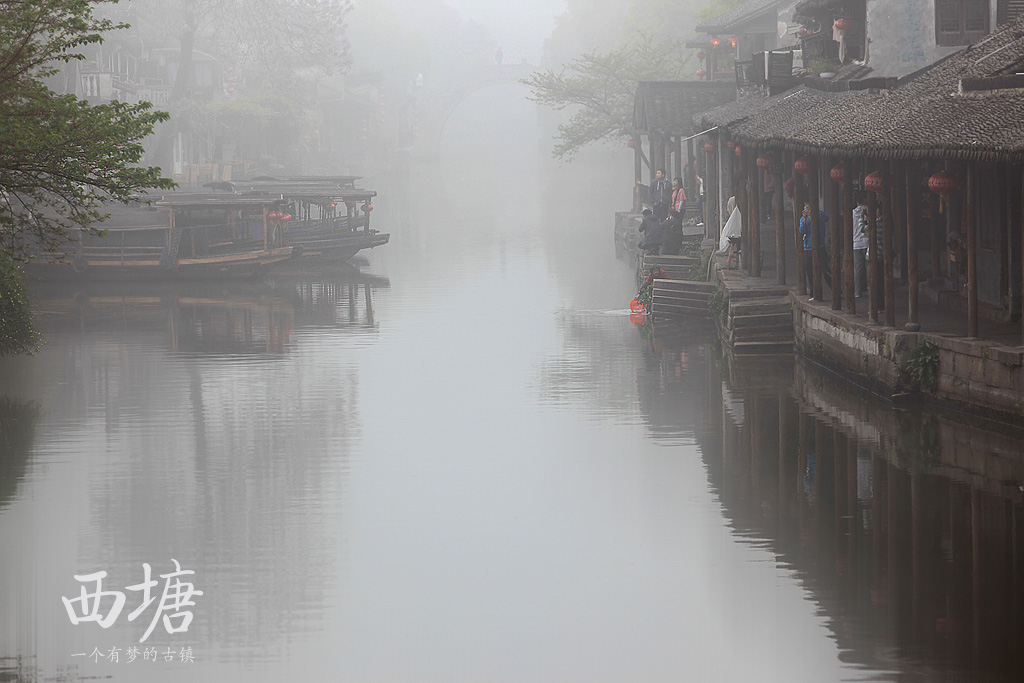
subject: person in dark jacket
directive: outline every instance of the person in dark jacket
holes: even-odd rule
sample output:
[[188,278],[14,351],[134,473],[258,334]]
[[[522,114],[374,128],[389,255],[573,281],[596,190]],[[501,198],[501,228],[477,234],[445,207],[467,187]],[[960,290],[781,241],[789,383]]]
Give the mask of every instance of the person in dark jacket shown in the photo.
[[647,253],[653,255],[659,255],[663,237],[663,228],[661,222],[655,218],[651,209],[644,209],[642,221],[639,230],[644,235],[641,240],[638,246]]
[[678,210],[671,209],[668,217],[662,224],[663,233],[661,253],[667,255],[678,255],[682,245],[683,240],[682,225],[682,215]]
[[671,202],[672,196],[672,189],[663,170],[659,169],[656,174],[650,185],[649,192],[649,200],[652,207],[654,216],[658,221],[662,221],[667,217]]

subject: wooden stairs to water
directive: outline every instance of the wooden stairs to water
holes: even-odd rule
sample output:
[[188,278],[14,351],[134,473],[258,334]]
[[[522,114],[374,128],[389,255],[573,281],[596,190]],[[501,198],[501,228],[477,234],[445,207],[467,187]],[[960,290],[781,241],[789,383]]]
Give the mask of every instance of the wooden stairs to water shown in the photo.
[[665,271],[672,280],[685,280],[690,278],[694,267],[700,265],[700,260],[694,257],[667,255],[651,256],[644,256],[643,264],[645,272],[650,272],[651,267],[659,267]]
[[791,356],[794,349],[794,339],[792,309],[788,289],[756,289],[734,290],[730,292],[728,314],[723,332],[727,342],[735,355],[778,355]]

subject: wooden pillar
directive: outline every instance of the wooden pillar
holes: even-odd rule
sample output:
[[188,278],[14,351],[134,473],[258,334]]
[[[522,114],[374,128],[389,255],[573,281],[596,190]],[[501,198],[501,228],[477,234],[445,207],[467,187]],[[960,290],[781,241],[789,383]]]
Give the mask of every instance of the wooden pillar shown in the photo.
[[868,192],[868,235],[870,254],[868,278],[868,286],[869,298],[868,315],[870,322],[878,323],[878,313],[882,299],[881,294],[878,290],[879,279],[882,274],[880,260],[882,256],[878,248],[877,210],[878,206],[877,195],[873,192]]
[[906,170],[903,164],[893,162],[892,166],[893,186],[893,205],[894,209],[893,213],[895,233],[895,245],[898,257],[900,280],[905,282],[907,277],[907,265],[906,232],[904,224],[905,212],[898,207],[904,207],[906,200],[904,196],[906,186],[904,178]]
[[785,255],[786,247],[785,233],[786,227],[784,209],[784,189],[781,158],[781,153],[775,164],[774,180],[775,190],[774,195],[775,205],[774,209],[776,228],[776,256],[777,284],[782,285],[787,285],[786,268],[786,259]]
[[1006,165],[1000,163],[997,167],[997,177],[1004,179],[999,185],[998,207],[1001,207],[999,230],[1000,281],[999,290],[1001,300],[1011,301],[1010,275],[1010,240],[1009,236],[1010,214],[1010,199],[1012,192],[1016,185],[1013,181],[1012,169]]
[[269,242],[268,235],[268,219],[267,215],[268,213],[267,208],[265,205],[262,209],[263,214],[264,244],[263,248],[267,251]]
[[[674,143],[674,156],[675,154],[674,164],[675,176],[678,177],[683,178],[682,147],[682,140],[681,136],[676,136]],[[692,146],[692,139],[688,143],[688,151]],[[683,181],[685,184],[686,180],[684,177]],[[690,176],[688,172],[686,176]]]
[[893,200],[894,194],[892,188],[895,178],[887,169],[883,168],[880,172],[882,176],[883,190],[883,262],[885,325],[891,327],[895,327],[894,264],[894,255],[893,234],[895,229],[894,222]]
[[750,229],[750,274],[754,277],[761,277],[762,263],[760,213],[760,197],[762,185],[760,177],[760,171],[756,164],[756,153],[752,150],[745,154],[749,173],[750,185],[750,205],[751,219],[749,223]]
[[642,160],[642,143],[638,136],[634,135],[631,137],[634,142],[634,174],[635,178],[634,189],[633,213],[640,213],[642,210],[642,197],[639,189],[642,183],[642,169],[643,165]]
[[812,296],[818,301],[823,300],[823,284],[822,280],[823,254],[823,235],[821,227],[819,204],[819,181],[820,165],[818,157],[812,157],[812,166],[808,178],[808,201],[810,206],[812,257]]
[[[853,244],[853,224],[852,220],[853,202],[853,173],[849,163],[843,163],[846,167],[843,177],[842,210],[843,230],[842,241],[843,245],[844,277],[843,289],[846,295],[844,298],[845,310],[852,314],[856,314],[855,282]],[[838,274],[833,274],[834,278]]]
[[803,177],[801,173],[794,171],[793,175],[794,181],[794,225],[796,261],[797,265],[798,291],[799,295],[807,295],[806,284],[805,266],[803,256],[803,243],[802,236],[800,232],[800,222],[804,201],[805,203],[804,194],[805,196]]
[[687,159],[688,163],[686,172],[684,176],[684,181],[687,185],[687,194],[688,198],[694,201],[698,199],[698,190],[696,182],[696,157],[694,149],[694,138],[687,139]]
[[[841,186],[830,179],[828,183],[829,191],[830,235],[832,245],[830,269],[831,269],[832,310],[840,310],[842,306],[843,288],[842,268],[844,248],[842,237],[842,230],[840,194]],[[832,159],[828,163],[832,163]]]
[[[737,208],[738,206],[741,212],[741,245],[743,269],[749,273],[750,256],[749,247],[749,237],[750,213],[749,208],[745,166],[741,155],[734,160],[732,164],[734,171],[734,180],[737,190],[735,195]],[[741,150],[741,154],[746,153]]]
[[930,231],[931,236],[930,245],[931,268],[930,273],[930,278],[938,278],[943,276],[941,264],[943,249],[945,242],[944,230],[940,220],[939,212],[940,204],[939,195],[929,191],[929,201]]
[[968,290],[968,337],[977,337],[979,332],[978,317],[977,240],[977,178],[975,165],[969,162],[967,170],[967,188],[966,205],[968,280],[967,284]]
[[1019,214],[1017,214],[1021,217],[1020,232],[1021,256],[1021,290],[1022,312],[1021,318],[1022,330],[1022,346],[1024,346],[1024,171],[1020,172],[1021,182],[1021,192],[1018,201],[1021,202]]
[[917,193],[915,185],[915,173],[908,164],[905,174],[906,200],[906,224],[907,232],[906,237],[907,253],[908,311],[908,319],[904,326],[907,331],[918,331],[920,327],[918,316],[919,278],[918,270],[917,235],[918,216],[916,211],[917,205]]
[[649,158],[649,163],[650,163],[648,171],[649,184],[653,183],[658,164],[656,140],[656,136],[652,130],[648,134]]

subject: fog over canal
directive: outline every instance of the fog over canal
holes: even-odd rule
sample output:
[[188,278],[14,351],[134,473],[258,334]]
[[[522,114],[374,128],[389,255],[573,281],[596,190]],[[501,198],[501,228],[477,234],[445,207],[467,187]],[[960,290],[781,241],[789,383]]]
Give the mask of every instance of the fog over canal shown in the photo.
[[[1024,669],[1009,654],[1021,635],[1021,498],[1011,496],[1018,481],[978,482],[975,493],[938,465],[914,479],[918,504],[936,512],[930,526],[909,528],[913,458],[934,455],[924,439],[890,465],[868,433],[840,429],[849,414],[885,425],[886,407],[838,405],[846,393],[800,367],[729,374],[707,331],[688,326],[651,338],[625,315],[634,288],[631,261],[615,257],[611,215],[629,204],[632,166],[623,149],[598,149],[574,165],[555,165],[543,157],[535,110],[518,87],[494,87],[469,98],[449,122],[440,160],[363,182],[381,193],[372,218],[393,237],[360,268],[309,276],[272,276],[260,284],[35,287],[48,344],[36,358],[0,361],[3,467],[0,478],[0,680],[233,681],[708,681],[959,680],[972,665],[986,672],[984,680],[1011,680]],[[171,558],[197,573],[194,619],[187,633],[169,635],[158,627],[145,646],[191,648],[196,661],[94,661],[74,654],[136,646],[147,621],[71,625],[60,597],[78,595],[73,575],[107,570],[111,589],[141,582],[144,561],[156,575],[172,570]],[[986,453],[1012,452],[1019,439],[970,433]],[[982,586],[971,548],[991,570]],[[877,504],[883,471],[889,499]],[[921,433],[910,417],[906,434]]]

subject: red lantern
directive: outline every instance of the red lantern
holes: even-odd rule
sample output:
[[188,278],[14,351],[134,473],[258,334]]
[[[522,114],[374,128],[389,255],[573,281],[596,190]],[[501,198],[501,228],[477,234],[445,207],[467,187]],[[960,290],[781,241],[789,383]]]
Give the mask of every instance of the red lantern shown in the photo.
[[373,210],[373,206],[367,202],[362,205],[361,210],[366,213],[368,213],[372,211]]
[[802,156],[795,161],[794,166],[795,171],[803,175],[806,175],[811,171],[812,165],[810,158],[806,156]]
[[637,145],[636,140],[632,138],[631,138],[626,142],[626,146],[630,148],[631,149],[636,149]]
[[739,159],[741,156],[741,147],[740,145],[736,145],[734,149],[735,154]]
[[701,60],[702,60],[706,57],[705,52],[701,51],[700,51],[696,53],[696,57]]
[[791,199],[793,199],[795,195],[795,182],[794,178],[790,177],[784,184],[784,189],[787,196]]
[[290,221],[293,217],[291,214],[282,214],[281,219],[285,222],[286,222]]
[[757,157],[756,162],[757,167],[762,170],[767,170],[768,167],[775,162],[774,158],[771,154],[766,154]]
[[839,32],[844,32],[850,28],[850,22],[844,18],[840,18],[835,21],[833,25]]
[[939,171],[930,177],[928,181],[929,190],[941,196],[945,196],[955,192],[958,188],[959,183],[956,177],[944,171]]
[[720,43],[721,42],[719,38],[715,37],[710,40],[712,45],[717,47]]
[[830,176],[833,181],[837,183],[842,183],[844,179],[844,165],[841,163],[836,165],[832,168],[830,172]]
[[883,178],[880,171],[874,171],[866,176],[864,179],[864,188],[879,195],[883,190]]
[[736,36],[730,36],[729,41],[734,48],[738,42],[739,38]]
[[735,147],[735,142],[731,140],[730,140],[728,141],[727,142],[727,147],[732,151]]
[[696,71],[696,74],[698,78],[702,79],[704,78],[706,74],[705,70],[701,69],[700,69]]
[[704,145],[705,152],[708,154],[713,154],[715,150],[715,144],[711,141],[707,141]]

